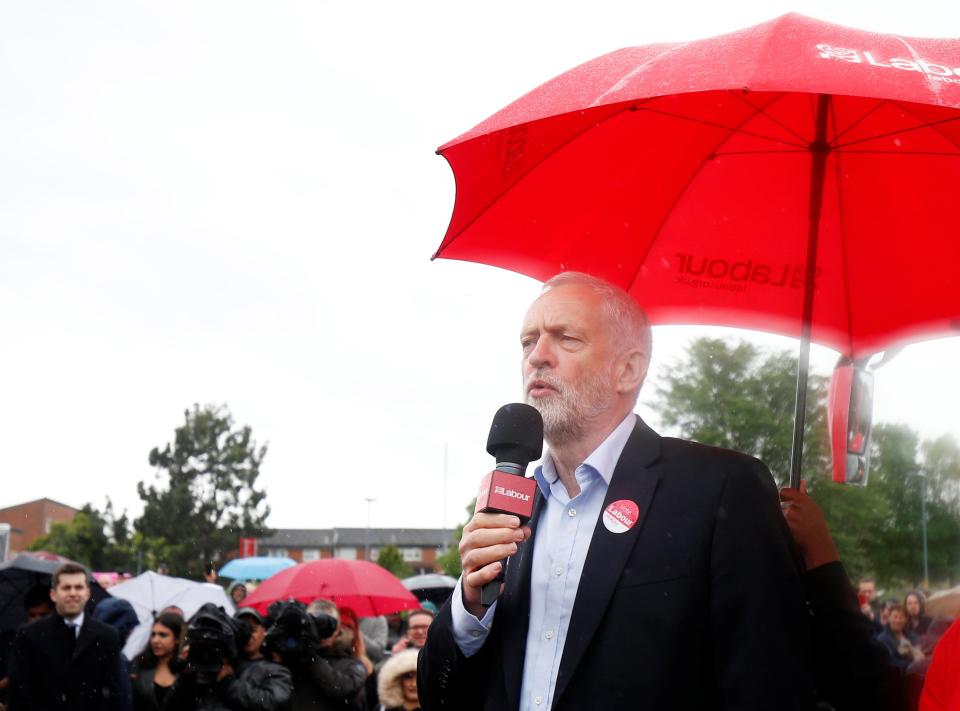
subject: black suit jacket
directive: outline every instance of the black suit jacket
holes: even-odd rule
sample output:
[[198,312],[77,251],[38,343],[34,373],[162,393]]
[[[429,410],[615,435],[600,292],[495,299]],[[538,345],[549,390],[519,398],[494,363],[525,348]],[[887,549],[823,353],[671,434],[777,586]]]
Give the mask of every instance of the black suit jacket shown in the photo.
[[72,643],[69,637],[72,633],[58,614],[53,614],[20,628],[14,643],[10,672],[9,711],[52,711],[56,709],[69,709],[73,711],[114,711],[119,708],[120,692],[119,639],[113,628],[94,619],[87,612],[79,634]]
[[[553,706],[554,710],[615,709],[727,709],[768,711],[812,708],[814,699],[807,663],[809,648],[807,617],[798,563],[779,506],[775,484],[762,462],[744,455],[658,435],[638,419],[613,474],[603,506],[624,498],[639,504],[639,521],[626,533],[611,533],[598,519],[583,570],[556,681]],[[507,711],[518,708],[527,633],[533,543],[542,502],[539,495],[532,523],[534,535],[511,559],[491,632],[478,654],[466,659],[454,642],[449,602],[432,625],[419,664],[419,693],[423,709],[476,709]]]

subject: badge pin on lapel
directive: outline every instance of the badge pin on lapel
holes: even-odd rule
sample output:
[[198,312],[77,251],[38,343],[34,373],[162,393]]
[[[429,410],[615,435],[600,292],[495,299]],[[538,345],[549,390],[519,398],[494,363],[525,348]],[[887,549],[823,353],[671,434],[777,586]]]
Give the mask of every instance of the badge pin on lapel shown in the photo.
[[627,499],[622,499],[613,502],[607,506],[603,514],[603,523],[606,529],[613,533],[624,533],[633,528],[639,517],[639,506],[634,502]]

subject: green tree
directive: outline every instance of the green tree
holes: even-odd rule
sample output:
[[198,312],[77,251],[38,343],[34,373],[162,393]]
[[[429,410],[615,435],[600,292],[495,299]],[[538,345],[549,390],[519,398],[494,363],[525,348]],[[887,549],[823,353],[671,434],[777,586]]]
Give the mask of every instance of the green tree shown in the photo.
[[91,504],[85,504],[69,523],[53,523],[48,534],[35,540],[30,547],[31,551],[46,550],[80,562],[93,570],[108,571],[118,570],[127,571],[134,569],[129,524],[126,514],[116,516],[109,498],[102,513]]
[[[809,492],[821,507],[844,564],[851,576],[875,575],[888,587],[913,587],[922,580],[921,507],[921,471],[928,476],[927,506],[931,580],[954,580],[960,576],[960,565],[956,551],[960,550],[960,446],[950,437],[922,443],[916,432],[903,425],[877,425],[872,434],[869,485],[863,488],[832,483],[826,419],[827,378],[812,373],[807,398],[803,469]],[[684,437],[749,453],[766,462],[782,485],[788,471],[792,433],[796,359],[787,352],[766,354],[748,343],[729,344],[716,338],[693,341],[687,353],[656,386],[657,402],[664,424],[678,428]]]
[[459,577],[462,572],[462,568],[458,546],[463,534],[463,529],[467,522],[472,518],[476,505],[476,497],[466,507],[467,517],[463,522],[458,525],[452,537],[453,544],[443,553],[437,559],[437,563],[446,575],[454,577]]
[[143,514],[135,523],[136,531],[153,546],[152,553],[166,555],[165,563],[172,574],[199,578],[207,561],[222,560],[227,552],[236,548],[239,537],[261,537],[267,534],[266,521],[269,514],[265,492],[257,487],[257,480],[267,449],[266,445],[258,447],[249,426],[236,427],[226,406],[196,406],[184,412],[184,424],[176,428],[173,442],[149,452],[149,463],[157,469],[157,484],[138,483],[138,493],[144,504]]
[[405,562],[399,549],[394,545],[390,544],[381,548],[377,557],[376,563],[401,579],[409,577],[413,574],[409,565]]
[[[751,344],[742,342],[731,345],[720,339],[703,338],[693,342],[685,355],[655,386],[657,412],[665,425],[678,428],[682,437],[705,443],[749,453],[764,461],[781,485],[786,481],[789,470],[795,400],[796,358],[787,352],[767,354]],[[822,376],[811,374],[809,378],[804,436],[804,470],[824,471],[830,462],[825,415],[828,381]]]

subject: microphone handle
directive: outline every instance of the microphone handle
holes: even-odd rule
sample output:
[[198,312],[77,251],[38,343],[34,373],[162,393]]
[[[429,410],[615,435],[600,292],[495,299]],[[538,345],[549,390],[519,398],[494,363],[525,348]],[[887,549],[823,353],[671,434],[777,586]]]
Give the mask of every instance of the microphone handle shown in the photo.
[[501,584],[503,583],[506,569],[509,559],[506,558],[501,561],[501,569],[496,578],[484,585],[481,591],[481,603],[484,608],[488,608],[499,598]]
[[[509,558],[505,558],[501,560],[501,568],[496,578],[484,585],[481,591],[481,603],[484,608],[489,608],[497,599],[500,593],[500,588],[504,581],[505,574]],[[502,461],[498,461],[494,470],[523,477],[525,473],[527,464]],[[525,518],[521,517],[521,523],[525,522]]]

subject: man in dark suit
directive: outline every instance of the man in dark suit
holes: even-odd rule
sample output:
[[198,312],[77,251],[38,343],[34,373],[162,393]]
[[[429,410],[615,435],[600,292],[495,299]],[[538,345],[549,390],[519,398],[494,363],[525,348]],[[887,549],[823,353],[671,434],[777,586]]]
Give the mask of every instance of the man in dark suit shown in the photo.
[[60,567],[52,577],[50,594],[57,612],[20,629],[14,643],[10,670],[9,711],[52,711],[56,709],[69,709],[73,711],[115,711],[119,708],[120,692],[120,675],[119,640],[115,630],[83,613],[90,596],[87,571],[79,565],[68,563]]
[[[420,661],[418,688],[423,709],[553,710],[616,709],[728,709],[764,711],[813,708],[814,697],[807,664],[809,641],[799,569],[780,510],[773,478],[760,462],[744,455],[657,435],[632,413],[652,352],[649,328],[644,312],[621,290],[586,275],[569,273],[550,280],[527,314],[521,335],[525,396],[542,414],[549,451],[535,474],[538,486],[534,513],[528,529],[513,516],[477,513],[465,527],[460,546],[463,574],[453,596],[431,627]],[[505,556],[511,556],[502,597],[486,611],[480,603],[480,588],[496,577]]]

